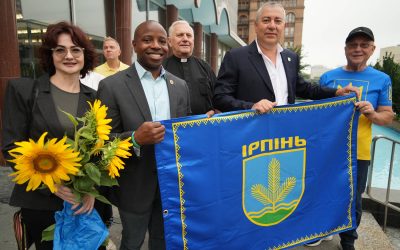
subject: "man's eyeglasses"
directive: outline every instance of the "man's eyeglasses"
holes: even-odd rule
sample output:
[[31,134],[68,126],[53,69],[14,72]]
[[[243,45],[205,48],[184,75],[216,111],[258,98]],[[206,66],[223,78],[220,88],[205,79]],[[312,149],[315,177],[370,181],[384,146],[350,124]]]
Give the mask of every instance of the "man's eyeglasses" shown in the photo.
[[83,55],[84,50],[85,49],[77,46],[76,46],[68,48],[60,46],[58,46],[56,47],[51,49],[56,56],[61,57],[65,57],[69,51],[74,58],[77,58]]
[[350,43],[346,44],[346,48],[347,47],[350,49],[356,49],[358,47],[363,48],[361,49],[366,49],[370,47],[371,46],[373,46],[373,44],[367,43],[359,43],[361,44],[355,43]]

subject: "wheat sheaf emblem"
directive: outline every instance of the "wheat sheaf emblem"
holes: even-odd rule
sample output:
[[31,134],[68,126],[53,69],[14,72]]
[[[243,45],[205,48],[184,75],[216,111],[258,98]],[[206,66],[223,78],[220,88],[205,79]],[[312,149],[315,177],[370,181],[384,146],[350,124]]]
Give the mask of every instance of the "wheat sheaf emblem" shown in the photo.
[[275,158],[273,158],[268,165],[268,188],[261,184],[256,184],[252,185],[251,189],[251,193],[254,198],[260,202],[265,206],[272,205],[272,208],[270,212],[275,212],[280,208],[276,206],[280,203],[280,202],[284,200],[287,195],[292,191],[295,186],[296,182],[296,177],[288,177],[280,186],[280,162]]

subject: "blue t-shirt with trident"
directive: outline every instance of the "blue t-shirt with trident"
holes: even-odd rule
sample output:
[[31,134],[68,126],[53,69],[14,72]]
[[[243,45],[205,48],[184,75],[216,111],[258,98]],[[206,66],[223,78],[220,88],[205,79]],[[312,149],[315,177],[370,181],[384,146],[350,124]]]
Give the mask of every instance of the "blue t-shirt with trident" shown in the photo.
[[[356,72],[343,70],[343,66],[327,72],[321,76],[320,81],[321,86],[326,86],[334,88],[341,88],[350,84],[351,85],[359,88],[361,94],[360,101],[369,101],[376,110],[378,106],[392,106],[392,86],[390,76],[369,66],[362,71]],[[361,114],[358,129],[358,142],[357,159],[362,160],[370,160],[370,147],[372,136],[371,121]]]

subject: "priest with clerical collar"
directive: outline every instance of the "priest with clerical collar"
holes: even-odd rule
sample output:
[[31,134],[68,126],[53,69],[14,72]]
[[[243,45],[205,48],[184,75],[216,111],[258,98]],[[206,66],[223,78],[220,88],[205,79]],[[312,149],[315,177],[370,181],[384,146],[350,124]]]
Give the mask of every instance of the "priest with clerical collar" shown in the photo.
[[175,22],[170,26],[169,31],[168,43],[172,51],[173,55],[164,60],[163,65],[166,70],[184,80],[185,80],[189,88],[190,93],[192,114],[206,114],[211,117],[214,114],[212,101],[214,84],[216,80],[216,77],[210,66],[204,61],[192,55],[194,44],[194,33],[192,28],[187,21],[180,20]]

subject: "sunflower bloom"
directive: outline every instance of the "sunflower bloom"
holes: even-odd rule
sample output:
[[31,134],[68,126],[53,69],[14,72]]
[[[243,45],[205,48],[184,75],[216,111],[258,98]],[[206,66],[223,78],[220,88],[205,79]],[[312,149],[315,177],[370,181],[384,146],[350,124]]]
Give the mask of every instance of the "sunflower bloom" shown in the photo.
[[109,138],[108,134],[109,135],[111,130],[111,126],[107,124],[111,123],[111,119],[106,119],[107,113],[108,108],[104,105],[101,105],[101,101],[99,100],[95,100],[94,104],[89,103],[91,110],[91,111],[94,115],[96,120],[96,131],[99,138],[100,139],[105,141],[110,139]]
[[132,143],[130,142],[131,138],[127,138],[127,139],[120,141],[116,141],[116,143],[113,147],[115,151],[107,168],[109,172],[109,175],[111,178],[120,177],[119,170],[124,169],[124,167],[125,163],[119,158],[130,158],[128,157],[132,155],[129,151],[130,147],[132,147]]
[[23,184],[29,180],[26,191],[34,190],[38,188],[42,182],[47,185],[51,192],[56,192],[56,188],[55,184],[59,184],[63,181],[69,181],[70,179],[69,175],[76,175],[78,172],[81,165],[79,162],[81,159],[79,153],[69,148],[71,146],[66,143],[67,137],[63,137],[58,143],[56,138],[50,140],[45,143],[44,140],[48,132],[44,132],[36,143],[31,139],[28,141],[16,142],[15,144],[17,147],[9,151],[10,155],[15,158],[8,161],[15,163],[15,168],[17,171],[9,175],[16,177],[12,180],[19,184]]

